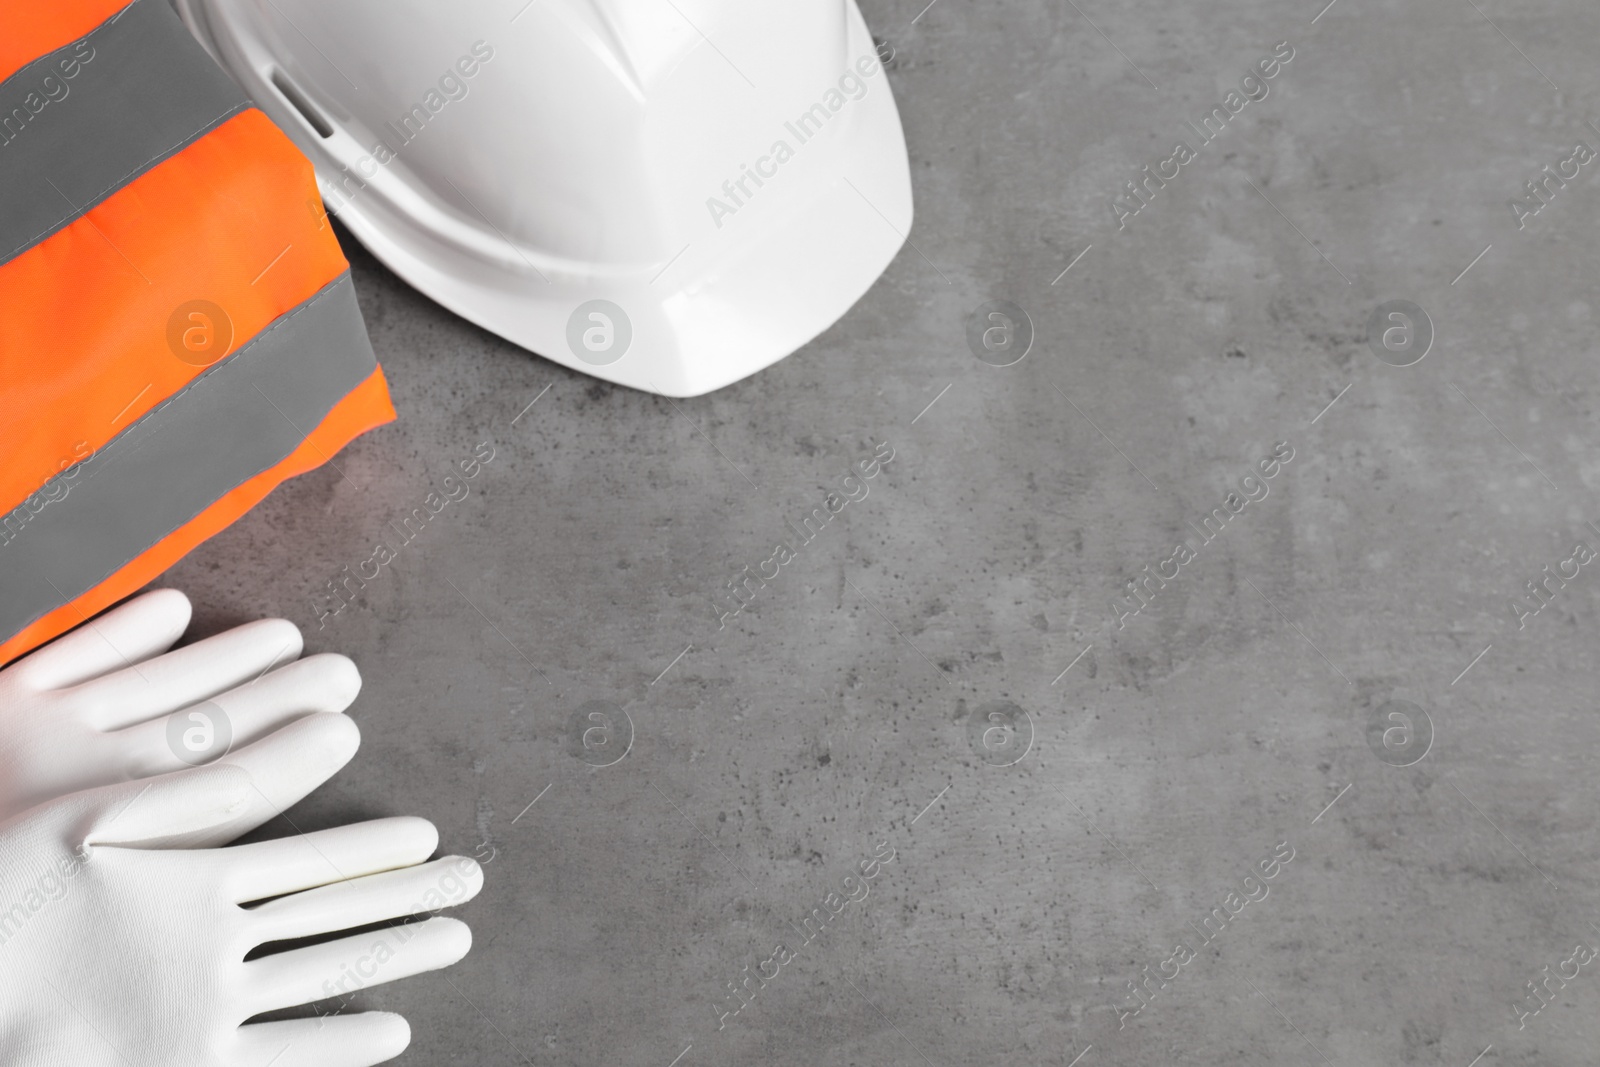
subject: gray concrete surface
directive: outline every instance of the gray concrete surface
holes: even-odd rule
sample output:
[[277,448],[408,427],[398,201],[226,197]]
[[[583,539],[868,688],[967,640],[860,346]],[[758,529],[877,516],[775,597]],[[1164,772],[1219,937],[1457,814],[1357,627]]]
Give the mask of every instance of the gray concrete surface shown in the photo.
[[[842,323],[770,370],[709,397],[675,403],[598,383],[510,346],[423,299],[342,235],[401,417],[287,487],[166,576],[196,599],[199,633],[278,613],[361,665],[363,749],[348,770],[290,815],[301,829],[379,814],[422,813],[439,823],[444,849],[490,857],[470,958],[446,974],[361,992],[352,1006],[402,1010],[414,1024],[411,1064],[801,1065],[1468,1064],[1593,1064],[1600,975],[1552,978],[1579,945],[1600,945],[1594,782],[1597,582],[1586,566],[1519,630],[1513,600],[1582,542],[1599,547],[1594,241],[1599,192],[1589,165],[1519,230],[1508,201],[1581,142],[1598,147],[1600,11],[1579,3],[1478,0],[1319,3],[1111,4],[870,0],[867,20],[897,51],[890,75],[907,131],[918,203],[913,242]],[[318,628],[316,597],[483,440],[495,459],[348,608]],[[878,442],[895,459],[721,631],[713,601]],[[1016,366],[985,366],[966,347],[968,313],[1001,298],[1026,309],[1038,339]],[[1426,309],[1437,336],[1420,364],[1386,366],[1366,341],[1374,308],[1404,298]],[[1393,767],[1368,746],[1368,723],[1393,699],[1424,709],[1434,736],[1421,761]],[[604,768],[576,756],[570,719],[588,700],[613,701],[632,719],[631,748]],[[1211,145],[1188,128],[1283,40],[1295,56]],[[1015,764],[979,759],[970,727],[997,700],[1026,709],[1033,743]],[[1193,529],[1279,441],[1294,457],[1210,544]],[[1197,156],[1119,231],[1111,198],[1181,139]],[[803,949],[796,927],[883,841],[895,858]],[[1187,537],[1198,553],[1119,630],[1111,601]],[[777,974],[718,1029],[744,967]],[[1266,888],[1203,946],[1202,919]],[[1294,857],[1267,883],[1244,880],[1282,842]],[[764,964],[779,941],[798,953],[786,965]]]

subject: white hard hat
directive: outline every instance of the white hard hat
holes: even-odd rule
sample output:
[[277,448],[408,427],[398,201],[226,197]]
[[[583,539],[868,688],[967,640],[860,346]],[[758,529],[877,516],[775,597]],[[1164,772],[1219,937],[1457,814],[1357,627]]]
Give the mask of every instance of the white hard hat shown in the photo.
[[174,0],[192,33],[313,161],[326,204],[377,257],[418,289],[458,314],[547,358],[604,379],[671,396],[696,396],[742,378],[793,352],[844,314],[894,257],[911,226],[912,200],[904,138],[886,75],[855,0],[762,4],[724,0],[517,0],[403,5],[381,0]]

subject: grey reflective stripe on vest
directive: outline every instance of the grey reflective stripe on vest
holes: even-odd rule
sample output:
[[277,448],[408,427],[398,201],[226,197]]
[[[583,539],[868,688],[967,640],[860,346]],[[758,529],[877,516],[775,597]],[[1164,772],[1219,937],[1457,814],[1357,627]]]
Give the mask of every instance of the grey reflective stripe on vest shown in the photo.
[[330,409],[377,368],[348,271],[135,422],[84,463],[66,496],[43,507],[0,551],[0,640],[7,639],[45,614],[87,592],[241,484],[282,461],[323,421]]
[[137,0],[80,40],[29,63],[0,84],[0,264],[50,235],[144,172],[174,154],[251,103],[193,39],[165,0]]

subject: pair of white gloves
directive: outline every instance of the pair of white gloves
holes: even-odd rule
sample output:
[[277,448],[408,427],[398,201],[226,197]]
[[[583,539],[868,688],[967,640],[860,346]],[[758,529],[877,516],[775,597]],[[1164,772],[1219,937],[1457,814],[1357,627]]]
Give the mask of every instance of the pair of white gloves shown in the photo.
[[464,902],[481,888],[482,873],[471,859],[455,856],[424,863],[437,846],[437,830],[422,818],[388,818],[258,843],[219,848],[290,807],[343,767],[359,747],[359,729],[343,712],[361,688],[358,671],[343,655],[300,658],[300,631],[286,620],[260,620],[169,653],[189,622],[190,602],[176,590],[159,590],[118,607],[0,672],[0,1065],[25,1067],[363,1067],[392,1058],[409,1044],[410,1028],[398,1014],[374,1012],[245,1024],[255,1016],[450,965],[466,954],[471,936],[465,924],[444,916],[245,958],[268,943],[327,935]]

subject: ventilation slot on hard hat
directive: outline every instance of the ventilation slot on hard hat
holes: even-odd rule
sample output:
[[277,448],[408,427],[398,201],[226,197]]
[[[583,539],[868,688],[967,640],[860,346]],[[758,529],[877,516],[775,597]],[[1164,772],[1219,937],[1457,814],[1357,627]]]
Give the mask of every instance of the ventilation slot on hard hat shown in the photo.
[[281,69],[274,68],[271,75],[272,83],[292,106],[296,109],[311,127],[323,138],[330,138],[334,131],[331,125]]

